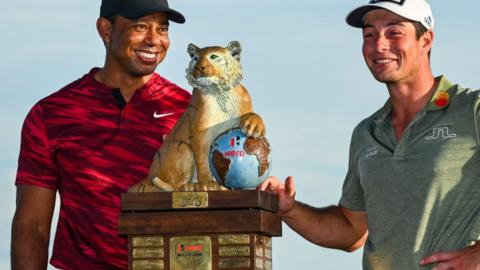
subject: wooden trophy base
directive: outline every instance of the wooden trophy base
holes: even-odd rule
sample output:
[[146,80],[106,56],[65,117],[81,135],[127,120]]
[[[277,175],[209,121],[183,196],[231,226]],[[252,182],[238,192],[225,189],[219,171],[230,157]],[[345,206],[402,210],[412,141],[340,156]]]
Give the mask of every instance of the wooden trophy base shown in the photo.
[[129,193],[122,195],[122,211],[119,221],[119,234],[128,236],[129,264],[129,269],[135,270],[146,269],[163,269],[178,270],[182,269],[201,270],[233,269],[237,270],[258,269],[272,269],[272,236],[281,236],[281,218],[276,213],[278,209],[278,201],[276,196],[262,191],[252,190],[236,190],[234,191],[181,192]]

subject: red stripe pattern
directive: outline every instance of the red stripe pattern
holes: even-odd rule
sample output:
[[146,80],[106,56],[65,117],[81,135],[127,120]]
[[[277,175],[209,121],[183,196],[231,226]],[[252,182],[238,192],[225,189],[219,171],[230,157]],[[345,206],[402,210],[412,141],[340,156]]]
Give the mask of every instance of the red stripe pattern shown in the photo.
[[120,195],[146,176],[155,151],[160,147],[163,141],[163,135],[168,134],[189,103],[191,94],[156,74],[143,86],[137,90],[132,98],[123,109],[118,106],[112,93],[113,89],[101,84],[94,79],[93,74],[99,69],[92,69],[87,75],[40,101],[31,109],[23,125],[18,169],[16,181],[16,185],[34,185],[59,191],[61,203],[59,218],[51,261],[52,265],[62,269],[127,269],[127,250],[126,239],[117,236],[117,223],[120,210]]

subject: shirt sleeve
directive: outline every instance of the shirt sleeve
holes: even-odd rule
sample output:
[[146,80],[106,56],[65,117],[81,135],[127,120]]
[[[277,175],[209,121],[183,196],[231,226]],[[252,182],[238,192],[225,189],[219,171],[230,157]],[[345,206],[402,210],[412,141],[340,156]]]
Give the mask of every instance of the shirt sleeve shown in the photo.
[[357,127],[353,133],[350,145],[349,158],[349,162],[348,171],[343,184],[342,196],[339,202],[344,207],[353,211],[365,211],[364,196],[363,188],[362,188],[358,171],[357,166],[356,149],[355,144],[356,138],[355,140]]
[[48,138],[47,130],[44,118],[44,113],[40,105],[36,104],[31,110],[24,121],[21,134],[21,141],[16,180],[15,185],[32,185],[55,190],[57,189],[58,170],[55,162],[50,141]]

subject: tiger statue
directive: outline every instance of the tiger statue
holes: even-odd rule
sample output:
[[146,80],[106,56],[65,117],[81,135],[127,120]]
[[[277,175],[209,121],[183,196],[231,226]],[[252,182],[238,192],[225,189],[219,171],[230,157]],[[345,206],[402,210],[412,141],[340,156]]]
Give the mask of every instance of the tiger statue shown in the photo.
[[[209,149],[214,139],[220,134],[231,128],[240,127],[247,135],[255,137],[263,137],[266,132],[264,123],[261,117],[253,111],[251,99],[247,90],[239,83],[242,79],[242,68],[240,62],[241,44],[237,41],[232,41],[225,47],[215,46],[200,48],[193,44],[189,44],[187,51],[191,58],[189,65],[186,71],[186,79],[193,88],[190,104],[155,155],[147,177],[130,188],[128,192],[180,191],[217,190],[225,189],[216,182],[211,173],[209,165]],[[197,182],[193,181],[196,169]]]

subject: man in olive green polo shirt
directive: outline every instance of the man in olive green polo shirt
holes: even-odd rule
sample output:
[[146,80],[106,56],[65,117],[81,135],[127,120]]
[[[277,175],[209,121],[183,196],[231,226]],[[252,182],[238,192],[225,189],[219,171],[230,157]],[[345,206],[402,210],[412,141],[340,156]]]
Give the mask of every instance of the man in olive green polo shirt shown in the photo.
[[390,98],[381,109],[360,123],[353,132],[350,153],[349,168],[344,184],[343,193],[338,206],[315,208],[296,201],[293,177],[288,177],[284,183],[272,176],[261,185],[260,189],[279,193],[280,213],[289,226],[307,239],[321,246],[351,251],[364,245],[363,269],[480,269],[480,212],[480,172],[479,101],[478,92],[452,85],[444,76],[434,78],[430,66],[430,52],[434,38],[434,20],[429,4],[423,0],[374,0],[354,10],[347,17],[347,24],[363,29],[363,53],[366,64],[375,78],[386,85]]

